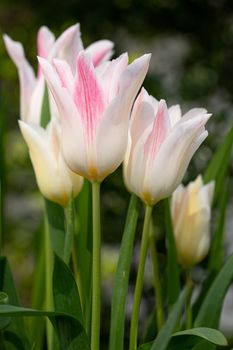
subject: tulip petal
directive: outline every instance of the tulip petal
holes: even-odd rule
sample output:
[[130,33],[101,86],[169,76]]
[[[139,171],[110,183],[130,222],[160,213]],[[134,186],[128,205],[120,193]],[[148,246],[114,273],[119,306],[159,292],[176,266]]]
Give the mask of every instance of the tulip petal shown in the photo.
[[[185,123],[179,124],[172,131],[168,138],[166,139],[158,152],[153,164],[148,163],[148,166],[152,168],[146,170],[145,173],[144,188],[144,193],[150,193],[151,201],[155,200],[157,201],[170,195],[176,188],[181,181],[189,163],[193,155],[203,141],[207,137],[208,133],[203,127],[209,118],[208,114],[204,116],[189,120]],[[167,169],[162,173],[163,169]]]
[[72,95],[74,88],[74,78],[70,67],[66,61],[58,59],[54,59],[53,62],[53,64],[60,78],[62,86],[64,87],[69,91],[70,95]]
[[21,43],[14,41],[6,35],[3,36],[7,51],[13,61],[18,69],[20,84],[20,115],[21,119],[25,120],[27,118],[30,102],[31,97],[36,83],[36,79],[33,70],[31,66],[28,62],[25,57],[24,51]]
[[116,98],[107,110],[101,122],[97,128],[96,145],[96,154],[98,167],[101,171],[98,181],[104,179],[107,175],[111,173],[120,165],[123,160],[126,150],[127,146],[128,130],[128,118],[119,123],[114,122],[118,110],[120,111],[120,106]]
[[[37,39],[37,48],[38,56],[42,57],[47,59],[48,58],[55,41],[55,38],[53,34],[46,26],[42,26],[39,30],[38,32]],[[38,70],[38,77],[40,77],[41,73],[41,68],[39,65]]]
[[56,41],[52,51],[49,58],[51,60],[54,58],[58,58],[62,59],[66,61],[70,67],[72,72],[74,74],[76,67],[76,58],[78,54],[82,49],[83,51],[83,46],[81,38],[80,28],[79,24],[75,24],[64,31]]
[[124,112],[120,117],[125,118],[125,114],[129,116],[133,103],[138,92],[142,84],[148,70],[151,56],[150,54],[146,54],[136,59],[125,69],[120,78],[119,87],[119,95],[122,100],[122,108]]
[[149,163],[155,159],[156,155],[158,152],[163,143],[166,139],[171,129],[169,116],[166,103],[165,100],[161,100],[158,105],[158,107],[154,121],[152,130],[148,138],[144,148],[145,154],[148,159]]
[[74,196],[78,194],[81,188],[83,180],[77,175],[71,172],[66,165],[61,155],[60,149],[59,136],[55,128],[53,121],[49,124],[46,130],[41,127],[25,123],[21,121],[19,123],[22,134],[29,148],[30,157],[33,165],[36,176],[38,187],[45,197],[62,205],[66,205],[70,195],[73,191]]
[[180,121],[182,116],[181,109],[179,105],[175,105],[171,106],[168,110],[168,111],[170,119],[171,125],[173,127]]
[[[132,147],[133,143],[132,143],[130,152],[127,152],[126,157],[124,161],[124,179],[127,189],[142,198],[143,196],[143,180],[145,176],[146,164],[146,160],[144,152],[144,145],[146,141],[149,133],[145,130],[143,134],[134,145],[134,150],[132,153]],[[129,146],[131,141],[129,136]]]
[[86,52],[91,54],[93,66],[95,67],[99,65],[103,62],[107,60],[112,56],[113,52],[113,46],[114,46],[113,42],[112,42],[108,40],[101,40],[97,41],[88,46],[85,50]]
[[59,112],[61,117],[62,131],[62,135],[61,139],[63,152],[67,163],[70,168],[75,172],[83,175],[88,168],[86,144],[84,137],[83,123],[76,107],[71,96],[65,88],[61,86],[61,82],[53,67],[52,67],[50,63],[42,58],[38,58],[44,74],[54,98],[57,104]]
[[41,75],[37,80],[34,89],[33,89],[28,110],[26,122],[38,125],[40,125],[41,113],[43,101],[45,87],[45,83],[43,75]]
[[194,108],[188,111],[188,112],[184,114],[181,121],[183,122],[190,119],[195,118],[200,115],[203,115],[207,113],[207,110],[203,108]]
[[38,126],[32,126],[19,120],[19,125],[24,138],[29,148],[29,152],[36,176],[38,185],[42,193],[47,193],[47,188],[54,189],[49,191],[56,192],[57,184],[57,177],[54,171],[56,164],[54,158],[49,150],[48,145],[46,141],[46,130]]
[[146,90],[143,87],[135,102],[133,108],[131,116],[131,127],[132,147],[135,143],[137,141],[144,131],[147,128],[152,124],[153,124],[154,116],[157,110],[158,106],[158,101],[148,94]]
[[95,75],[94,69],[92,64],[90,61],[90,56],[83,52],[78,55],[77,62],[77,67],[75,81],[74,100],[80,115],[82,119],[88,141],[88,142],[92,143],[96,127],[104,110],[104,103],[103,92],[101,88]]
[[119,82],[121,75],[127,67],[128,61],[128,54],[124,53],[116,59],[113,60],[106,65],[107,64],[103,65],[100,66],[101,70],[97,68],[97,72],[99,80],[101,83],[102,88],[104,93],[104,99],[106,104],[109,104],[118,94],[119,86]]

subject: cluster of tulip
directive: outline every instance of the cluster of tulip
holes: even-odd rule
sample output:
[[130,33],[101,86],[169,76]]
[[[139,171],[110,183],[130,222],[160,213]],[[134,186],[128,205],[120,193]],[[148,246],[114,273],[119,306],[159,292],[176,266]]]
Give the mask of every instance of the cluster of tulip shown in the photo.
[[[68,29],[56,40],[48,28],[42,27],[38,34],[38,54],[39,68],[36,76],[25,57],[23,48],[21,44],[4,35],[5,47],[18,69],[20,85],[20,129],[28,147],[38,186],[44,197],[64,207],[69,206],[69,201],[81,192],[84,177],[91,182],[93,190],[93,236],[92,321],[91,342],[92,350],[99,348],[100,309],[100,230],[99,193],[100,183],[123,162],[123,173],[125,185],[130,192],[140,198],[145,204],[145,217],[140,254],[140,259],[134,298],[130,335],[130,350],[137,350],[137,330],[146,254],[148,247],[152,208],[159,201],[172,195],[171,210],[178,260],[186,268],[190,268],[202,260],[208,252],[210,244],[210,221],[214,182],[204,185],[201,176],[186,187],[180,184],[193,155],[208,135],[205,125],[211,115],[203,108],[194,108],[183,115],[179,104],[168,108],[165,100],[158,101],[143,88],[139,91],[149,68],[150,54],[146,54],[129,63],[127,52],[112,61],[113,43],[107,40],[100,40],[84,49],[80,35],[79,25],[74,25]],[[43,104],[46,98],[49,103],[50,120],[43,123]]]

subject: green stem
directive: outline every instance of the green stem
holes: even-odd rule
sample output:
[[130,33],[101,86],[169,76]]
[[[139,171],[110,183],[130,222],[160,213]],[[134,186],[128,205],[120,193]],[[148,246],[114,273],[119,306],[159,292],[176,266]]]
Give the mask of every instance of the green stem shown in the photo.
[[[50,238],[48,223],[48,219],[46,215],[45,228],[45,240],[44,238],[45,246],[45,287],[46,291],[45,302],[45,307],[46,311],[50,311],[53,309],[53,305],[52,284],[52,264],[53,266],[52,258],[52,254]],[[49,320],[46,317],[46,326],[47,342],[47,346],[48,350],[52,350],[53,348],[53,328]]]
[[3,201],[2,186],[2,182],[0,179],[0,256],[2,255],[2,251],[3,235]]
[[186,282],[187,288],[191,289],[190,290],[190,294],[189,292],[186,299],[186,329],[188,329],[192,328],[192,308],[191,303],[192,289],[193,283],[191,277],[190,270],[187,270],[186,273]]
[[101,296],[100,292],[101,288],[101,241],[100,218],[100,183],[96,182],[92,182],[92,204],[93,226],[93,246],[92,269],[92,312],[91,335],[91,350],[99,350],[100,326],[100,317],[101,299],[100,301]]
[[138,323],[140,304],[141,297],[143,284],[143,280],[145,264],[147,251],[148,247],[150,223],[152,211],[152,207],[148,205],[146,207],[144,223],[142,237],[141,247],[140,252],[138,272],[136,282],[134,297],[133,307],[131,320],[130,335],[130,345],[128,349],[133,350],[137,349],[137,337]]
[[150,248],[152,260],[153,270],[154,282],[154,286],[156,297],[156,315],[158,332],[159,332],[164,324],[164,314],[162,296],[160,279],[159,270],[158,259],[156,245],[155,238],[153,234],[149,237],[150,243]]
[[64,261],[68,266],[70,259],[72,250],[74,235],[74,216],[73,197],[71,193],[67,207],[65,208],[66,226],[65,244],[64,249]]

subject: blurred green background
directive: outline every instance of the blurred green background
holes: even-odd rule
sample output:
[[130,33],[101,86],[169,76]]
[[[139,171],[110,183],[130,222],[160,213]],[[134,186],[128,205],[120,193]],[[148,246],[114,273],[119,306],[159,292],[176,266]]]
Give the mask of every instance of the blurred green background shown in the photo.
[[[152,52],[150,70],[144,84],[148,91],[157,98],[166,98],[168,105],[180,103],[184,112],[193,107],[205,107],[214,115],[208,124],[209,136],[195,156],[185,177],[185,181],[192,180],[204,170],[215,149],[221,142],[223,136],[232,124],[233,114],[233,1],[227,0],[113,0],[88,1],[68,0],[64,1],[46,0],[37,1],[21,0],[0,0],[0,27],[2,32],[23,43],[27,57],[33,66],[36,67],[36,36],[40,25],[47,25],[57,36],[67,27],[77,22],[81,24],[82,38],[85,46],[96,40],[104,38],[112,40],[115,44],[115,57],[127,50],[132,59],[146,52]],[[43,203],[38,192],[26,147],[19,132],[17,122],[19,114],[19,88],[17,71],[6,52],[1,38],[0,40],[0,123],[1,143],[0,158],[2,187],[5,195],[4,204],[4,251],[8,256],[13,267],[17,284],[24,304],[29,304],[30,300],[37,247],[43,225]],[[104,257],[109,261],[104,270],[106,284],[104,288],[106,301],[110,298],[110,288],[112,275],[122,232],[129,195],[124,188],[120,169],[104,182],[102,192],[103,233],[105,246]],[[143,305],[145,314],[150,307],[150,297],[148,305]]]

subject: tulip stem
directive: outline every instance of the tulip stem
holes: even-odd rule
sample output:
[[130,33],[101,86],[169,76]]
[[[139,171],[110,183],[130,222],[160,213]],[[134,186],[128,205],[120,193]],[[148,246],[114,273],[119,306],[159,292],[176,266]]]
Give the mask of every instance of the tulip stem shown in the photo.
[[70,258],[72,250],[74,234],[74,216],[73,197],[71,193],[67,207],[65,208],[66,226],[65,244],[64,249],[64,261],[68,266],[69,264]]
[[93,245],[92,268],[92,312],[91,335],[91,350],[99,350],[100,326],[100,318],[101,292],[100,294],[101,286],[101,241],[100,218],[100,183],[96,182],[92,182],[92,204],[93,226]]
[[140,303],[143,285],[143,280],[145,264],[148,246],[149,240],[150,224],[152,212],[153,207],[148,205],[146,206],[145,215],[143,229],[141,247],[140,251],[138,271],[137,276],[134,297],[132,315],[131,319],[130,334],[130,341],[129,350],[137,350],[137,340],[138,322],[140,306]]
[[[150,247],[152,262],[153,267],[154,285],[155,292],[156,298],[156,314],[157,326],[158,332],[160,331],[164,323],[164,314],[162,296],[160,279],[159,268],[155,237],[153,233],[151,233],[149,238],[150,242]],[[151,230],[152,228],[152,223],[151,225]]]

